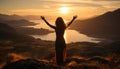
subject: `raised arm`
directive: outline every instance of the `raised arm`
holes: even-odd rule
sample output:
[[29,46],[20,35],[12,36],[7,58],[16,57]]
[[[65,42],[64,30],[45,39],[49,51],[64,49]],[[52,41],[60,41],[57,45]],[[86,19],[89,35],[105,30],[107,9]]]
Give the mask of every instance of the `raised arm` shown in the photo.
[[55,26],[54,26],[47,22],[47,21],[44,16],[41,16],[41,19],[44,20],[47,25],[52,28],[55,29]]
[[68,23],[67,27],[69,27],[77,17],[78,16],[73,16],[73,19]]

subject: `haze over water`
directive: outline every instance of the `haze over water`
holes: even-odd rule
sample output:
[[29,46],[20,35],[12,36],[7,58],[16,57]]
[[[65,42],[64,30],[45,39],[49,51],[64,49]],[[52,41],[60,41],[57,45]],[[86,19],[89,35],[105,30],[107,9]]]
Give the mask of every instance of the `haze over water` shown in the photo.
[[[16,14],[16,15],[21,15],[21,16],[29,16],[30,15],[39,17],[38,16],[44,16],[48,18],[51,18],[54,19],[53,21],[52,21],[54,25],[54,21],[55,19],[54,18],[59,16],[65,17],[63,19],[65,18],[65,19],[69,19],[70,20],[74,15],[78,15],[78,18],[77,19],[87,19],[88,18],[94,17],[105,13],[105,12],[114,10],[120,7],[120,1],[119,0],[2,0],[0,1],[0,13],[2,13],[2,14],[9,14],[10,15]],[[81,35],[81,33],[78,33],[77,31],[74,30],[66,30],[69,31],[69,33],[66,33],[66,38],[67,38],[69,44],[69,43],[74,41],[75,42],[75,41],[78,41],[79,38],[79,41],[83,40],[83,41],[93,41],[94,42],[93,40],[92,40],[93,38],[89,37],[84,34],[84,36],[83,35]],[[45,25],[46,24],[40,21],[40,20],[36,20],[36,21],[34,20],[35,22],[37,21],[38,23],[41,23],[41,24],[34,26],[35,28],[46,28],[52,30],[52,29],[51,29],[47,25]],[[41,39],[46,40],[46,37],[48,37],[47,40],[49,39],[49,40],[53,40],[53,39],[55,40],[55,37],[50,37],[54,35],[55,36],[54,33],[52,34],[51,32],[50,34],[47,35],[44,35],[45,38],[42,38],[43,36],[41,37]],[[35,36],[36,38],[40,38],[40,35],[37,36],[37,35]],[[71,39],[69,39],[70,37],[75,37],[76,36],[76,38],[71,38]],[[73,32],[77,34],[73,35]],[[48,35],[50,35],[51,34],[51,36],[48,37]],[[48,21],[51,22],[51,20]],[[71,33],[70,31],[72,31]],[[70,36],[68,37],[68,36]],[[33,17],[34,18],[34,17]],[[52,38],[52,39],[51,39]],[[69,40],[68,39],[69,39]],[[71,41],[72,40],[72,41]],[[96,42],[96,41],[95,42]]]
[[[96,40],[99,38],[90,37],[84,34],[77,32],[79,31],[73,30],[72,30],[68,28],[69,29],[66,29],[64,36],[66,43],[79,42],[96,42],[94,43],[100,42]],[[54,33],[50,33],[45,35],[31,35],[35,38],[39,38],[43,40],[55,41],[56,36],[55,33],[55,31]],[[30,20],[30,21],[38,23],[38,25],[32,26],[30,27],[39,28],[43,28],[54,31],[53,29],[52,29],[48,26],[45,24],[46,23],[41,20]],[[48,22],[50,22],[53,26],[55,21],[56,20],[48,20]],[[67,20],[67,22],[68,22],[68,21]]]

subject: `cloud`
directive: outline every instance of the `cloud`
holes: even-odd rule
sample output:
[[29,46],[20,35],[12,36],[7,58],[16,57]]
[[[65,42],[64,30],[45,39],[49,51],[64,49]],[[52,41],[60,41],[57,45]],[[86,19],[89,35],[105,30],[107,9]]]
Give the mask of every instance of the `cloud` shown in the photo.
[[116,10],[114,9],[120,8],[120,1],[116,0],[112,1],[112,0],[107,1],[109,0],[2,0],[0,3],[0,10],[1,10],[0,12],[2,12],[14,14],[27,15],[27,14],[38,15],[42,14],[45,15],[45,14],[48,15],[56,15],[60,14],[58,9],[62,7],[66,7],[70,8],[70,13],[68,14],[72,15],[77,14],[83,15],[82,17],[87,16],[89,16],[84,14],[88,13],[86,12],[89,11],[91,15],[90,16],[99,14],[112,10]]
[[120,1],[120,0],[86,0],[89,1]]
[[44,9],[21,9],[13,10],[9,10],[10,13],[13,14],[26,15],[43,15],[56,14],[57,12],[56,13],[57,9],[56,10],[53,8],[55,10],[50,10],[46,9],[42,10]]
[[116,0],[112,1],[114,0],[108,0],[110,1],[106,0],[85,0],[87,1],[81,0],[2,0],[0,3],[0,7],[2,7],[2,9],[13,9],[11,10],[16,9],[46,9],[57,8],[65,5],[66,3],[66,6],[70,6],[71,8],[71,6],[78,7],[99,7],[104,8],[104,5],[106,5],[106,3],[113,3],[117,2],[120,3],[120,1]]

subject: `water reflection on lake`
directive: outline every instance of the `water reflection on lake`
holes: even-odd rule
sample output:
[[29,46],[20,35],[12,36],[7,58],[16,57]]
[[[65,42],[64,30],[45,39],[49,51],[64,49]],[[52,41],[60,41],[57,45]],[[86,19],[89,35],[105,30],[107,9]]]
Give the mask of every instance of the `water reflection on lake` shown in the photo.
[[[66,30],[65,34],[64,38],[65,36],[65,39],[66,43],[77,42],[85,42],[83,41],[88,42],[95,42],[96,43],[100,41],[96,41],[97,38],[90,37],[86,35],[80,33],[74,30]],[[55,33],[56,32],[45,35],[31,35],[35,38],[39,38],[43,40],[55,41],[56,35],[55,37]]]
[[[80,33],[75,30],[68,30],[68,28],[65,32],[64,38],[65,38],[66,43],[77,42],[92,42],[97,43],[101,41],[97,41],[97,38],[90,37],[84,34]],[[55,31],[54,33],[50,33],[45,35],[30,35],[33,36],[35,38],[39,38],[43,40],[55,41],[56,36],[55,35]],[[45,23],[42,22],[44,21],[39,20],[35,20],[31,22],[36,22],[41,24],[39,24],[31,27],[38,28],[45,28],[51,30],[52,30],[52,29],[48,27]],[[53,21],[49,22],[54,25],[52,22]]]

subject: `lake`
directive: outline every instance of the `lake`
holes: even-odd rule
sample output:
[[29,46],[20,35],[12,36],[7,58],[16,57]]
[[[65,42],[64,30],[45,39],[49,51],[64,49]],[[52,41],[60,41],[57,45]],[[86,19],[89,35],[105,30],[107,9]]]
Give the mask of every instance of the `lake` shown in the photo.
[[[101,41],[98,41],[98,38],[90,37],[75,30],[67,29],[66,30],[64,36],[66,43],[79,42],[92,42],[97,43]],[[52,33],[51,33],[44,35],[30,35],[33,36],[35,38],[39,38],[43,40],[55,41],[56,35],[55,37],[55,32]],[[33,26],[29,26],[29,27],[38,28],[43,28],[51,30],[54,30],[52,29],[48,26],[41,20],[31,20],[29,21],[34,22],[38,24],[38,25]],[[47,21],[49,22],[53,25],[54,25],[54,21],[52,20]]]

